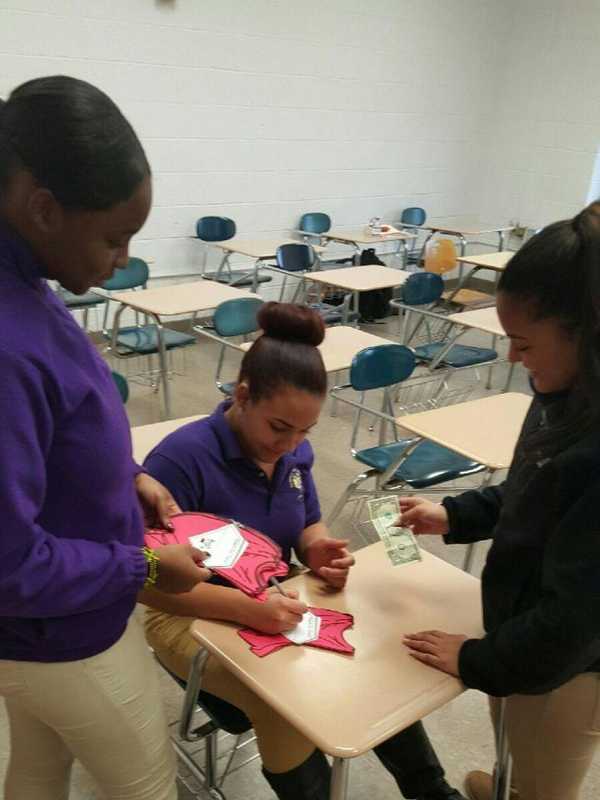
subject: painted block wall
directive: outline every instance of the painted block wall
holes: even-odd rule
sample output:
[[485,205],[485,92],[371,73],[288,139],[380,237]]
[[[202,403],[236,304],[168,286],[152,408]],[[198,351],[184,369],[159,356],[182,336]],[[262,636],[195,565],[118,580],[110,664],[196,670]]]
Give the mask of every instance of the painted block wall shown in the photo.
[[153,165],[155,198],[151,217],[131,248],[134,254],[154,257],[154,276],[175,276],[199,269],[202,249],[191,238],[196,218],[207,213],[234,217],[242,236],[286,236],[304,211],[328,211],[337,227],[361,227],[374,214],[393,222],[407,205],[423,205],[433,218],[477,211],[482,163],[502,53],[502,32],[510,24],[510,6],[487,0],[375,0],[368,4],[356,0],[292,3],[287,0],[171,0],[10,0],[0,3],[0,95],[29,77],[64,72],[92,81],[112,95],[137,129]]
[[487,167],[481,193],[481,207],[488,218],[514,219],[534,228],[574,214],[586,203],[600,141],[600,48],[600,4],[595,0],[531,0],[515,5],[497,80],[495,96],[483,162]]

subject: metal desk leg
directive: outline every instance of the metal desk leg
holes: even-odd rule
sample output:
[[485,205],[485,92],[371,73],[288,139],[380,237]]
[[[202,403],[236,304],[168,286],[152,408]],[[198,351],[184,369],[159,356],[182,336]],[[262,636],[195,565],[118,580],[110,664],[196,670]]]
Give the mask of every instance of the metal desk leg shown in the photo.
[[224,269],[227,268],[230,273],[231,269],[229,263],[229,259],[231,254],[229,251],[224,251],[221,261],[216,271],[213,276],[213,280],[218,281],[221,277]]
[[[486,389],[491,389],[492,379],[492,374],[495,364],[492,364],[488,369],[488,377],[486,385]],[[494,334],[492,337],[491,349],[495,349],[497,340],[497,336]]]
[[426,237],[423,243],[419,256],[419,261],[418,266],[420,267],[422,261],[423,267],[425,267],[426,251],[427,246],[434,235],[435,231],[431,231]]
[[[466,255],[467,241],[463,234],[457,234],[460,242],[460,256],[463,257]],[[464,264],[463,262],[460,262],[459,271],[459,281],[462,279]]]
[[506,724],[506,698],[502,698],[496,728],[496,740],[497,762],[494,783],[493,800],[508,800],[510,789],[510,782],[512,766],[512,762],[509,751]]
[[398,245],[398,251],[401,255],[402,268],[406,271],[408,264],[408,251],[406,241],[401,239]]
[[338,757],[334,758],[331,777],[330,800],[346,800],[348,791],[349,765],[349,759],[345,759]]
[[167,353],[164,342],[163,329],[160,319],[157,314],[152,314],[157,330],[158,350],[161,379],[163,383],[163,393],[165,412],[165,419],[171,419],[171,404],[169,380],[168,374]]
[[260,263],[260,259],[257,259],[254,265],[253,277],[251,291],[254,293],[257,293]]
[[515,362],[512,362],[510,365],[507,376],[506,382],[504,387],[503,392],[508,392],[512,379],[514,371],[515,366]]

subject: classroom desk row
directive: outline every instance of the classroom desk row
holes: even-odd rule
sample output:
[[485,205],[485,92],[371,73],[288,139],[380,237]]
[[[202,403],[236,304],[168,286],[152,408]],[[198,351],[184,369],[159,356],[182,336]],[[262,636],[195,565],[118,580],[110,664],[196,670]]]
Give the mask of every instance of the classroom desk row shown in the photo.
[[[263,660],[254,656],[236,633],[236,626],[218,621],[195,620],[190,630],[196,640],[257,694],[326,753],[334,758],[330,800],[346,800],[348,789],[350,761],[455,698],[466,689],[459,680],[412,659],[402,641],[402,634],[427,629],[461,632],[476,637],[482,634],[479,580],[425,551],[422,562],[392,568],[380,542],[355,552],[356,564],[344,591],[324,594],[321,582],[308,572],[289,581],[307,604],[327,607],[354,615],[354,626],[346,636],[357,652],[351,658],[304,647],[285,648]],[[531,398],[523,394],[507,393],[399,418],[398,425],[420,437],[431,440],[488,465],[492,471],[508,468]],[[198,417],[194,417],[133,428],[134,453],[139,461],[165,434]]]
[[[167,361],[163,333],[163,319],[175,316],[192,316],[212,310],[224,301],[231,299],[256,296],[252,292],[215,281],[200,279],[198,281],[137,291],[116,292],[111,295],[112,299],[119,303],[151,318],[157,327],[158,352],[165,413],[168,419],[171,415],[171,400]],[[358,296],[360,292],[376,288],[399,286],[410,274],[400,270],[374,265],[311,273],[306,279],[314,280],[320,285],[336,285],[353,292],[355,306],[358,310]],[[344,369],[350,365],[352,357],[344,365],[335,369]],[[342,352],[347,353],[349,348],[344,347]],[[354,349],[353,355],[359,350]]]
[[[389,233],[373,234],[365,227],[347,231],[335,229],[316,234],[300,230],[293,231],[311,243],[316,237],[324,246],[331,242],[353,247],[355,260],[360,256],[361,248],[396,241],[403,266],[407,266],[407,242],[415,240],[420,230],[429,232],[424,245],[436,234],[442,234],[459,239],[461,257],[465,257],[468,239],[494,233],[498,236],[498,249],[503,251],[505,235],[512,230],[512,226],[488,226],[475,219],[467,223],[450,220],[417,226],[407,226],[402,230],[397,230]],[[242,255],[254,259],[254,280],[252,288],[256,292],[257,284],[256,278],[261,262],[275,259],[276,249],[281,245],[297,241],[288,239],[245,239],[237,236],[229,240],[209,243],[222,251],[223,256],[217,271],[218,275],[228,268],[231,255]],[[323,247],[318,245],[313,245],[319,256],[323,251]]]
[[[174,316],[191,316],[209,311],[228,299],[257,296],[251,292],[214,281],[201,279],[195,282],[131,292],[117,292],[112,295],[114,300],[150,317],[157,324],[160,367],[165,416],[171,418],[171,401],[166,354],[162,333],[163,319]],[[354,308],[358,309],[359,292],[400,285],[410,276],[407,272],[377,265],[370,265],[311,273],[305,278],[321,286],[336,286],[354,293]],[[322,350],[327,372],[334,372],[349,368],[356,353],[367,347],[389,342],[380,337],[345,326],[328,328]],[[495,311],[491,308],[449,315],[448,320],[461,324],[463,333],[467,328],[478,328],[498,336],[504,335]]]

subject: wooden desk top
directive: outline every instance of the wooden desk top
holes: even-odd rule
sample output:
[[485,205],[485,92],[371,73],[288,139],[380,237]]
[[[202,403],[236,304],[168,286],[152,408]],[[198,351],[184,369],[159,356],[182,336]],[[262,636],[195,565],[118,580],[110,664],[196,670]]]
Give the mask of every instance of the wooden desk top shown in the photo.
[[168,420],[162,422],[154,423],[138,426],[131,428],[131,433],[133,449],[133,456],[136,463],[142,464],[145,458],[154,447],[168,435],[184,425],[195,421],[201,419],[207,415],[197,415],[188,417]]
[[378,265],[360,265],[346,268],[317,271],[305,275],[305,279],[319,283],[338,287],[352,291],[366,291],[384,288],[389,288],[401,285],[409,277],[410,273],[406,271]]
[[489,307],[454,313],[447,316],[447,318],[466,327],[475,328],[494,335],[501,336],[507,335],[498,318],[497,310],[495,306],[489,306]]
[[420,663],[411,657],[402,641],[403,634],[433,628],[479,636],[482,632],[479,580],[424,551],[422,562],[396,567],[391,566],[380,542],[355,552],[356,562],[345,590],[330,593],[321,581],[309,572],[290,580],[285,586],[299,590],[300,598],[312,605],[348,612],[354,615],[354,628],[346,632],[346,639],[357,648],[354,656],[343,655],[304,646],[290,646],[261,659],[251,653],[248,645],[237,634],[237,625],[197,619],[192,625],[191,634],[213,653],[226,667],[326,753],[347,759],[358,756],[462,693],[464,687],[457,679]]
[[532,398],[522,393],[504,393],[396,418],[397,424],[402,428],[448,448],[468,458],[478,461],[493,469],[507,469],[510,465],[518,437]]
[[379,244],[386,241],[411,240],[415,238],[415,234],[400,231],[383,234],[371,234],[367,232],[365,228],[348,231],[332,230],[318,235],[333,241],[344,242],[355,244]]
[[462,219],[458,218],[454,220],[444,220],[437,222],[426,222],[422,227],[431,231],[448,233],[449,234],[471,236],[487,233],[507,232],[513,230],[513,226],[496,226],[487,224],[476,219]]
[[[350,326],[333,326],[327,328],[324,341],[319,347],[325,365],[326,373],[334,372],[347,369],[351,366],[354,356],[364,348],[385,344],[393,344],[394,342]],[[247,351],[253,342],[245,342],[240,345],[240,349]]]
[[[228,252],[247,256],[258,260],[275,259],[277,248],[284,244],[304,244],[298,240],[277,238],[267,239],[243,239],[235,237],[227,241],[210,243],[216,247]],[[316,253],[322,253],[324,248],[318,245],[311,245]]]
[[111,298],[142,312],[165,316],[189,314],[211,309],[215,307],[226,300],[243,297],[257,297],[249,291],[208,280],[200,279],[198,281],[142,290],[113,293]]
[[514,251],[498,251],[471,255],[456,258],[460,262],[474,265],[478,267],[491,269],[497,271],[503,271],[509,261],[515,253]]

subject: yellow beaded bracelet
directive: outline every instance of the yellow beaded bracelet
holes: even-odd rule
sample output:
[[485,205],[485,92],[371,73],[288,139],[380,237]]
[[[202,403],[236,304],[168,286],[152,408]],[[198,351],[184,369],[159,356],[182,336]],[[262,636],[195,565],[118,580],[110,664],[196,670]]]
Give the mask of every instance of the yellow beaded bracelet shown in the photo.
[[155,551],[147,547],[143,547],[142,552],[146,560],[148,568],[148,573],[144,584],[144,588],[148,588],[153,586],[157,583],[159,568],[159,564],[160,560]]

